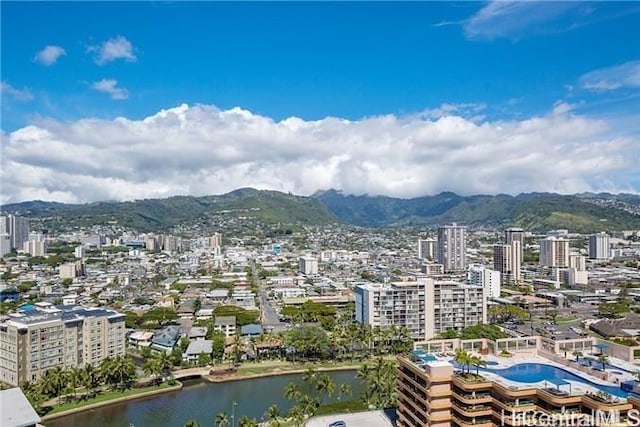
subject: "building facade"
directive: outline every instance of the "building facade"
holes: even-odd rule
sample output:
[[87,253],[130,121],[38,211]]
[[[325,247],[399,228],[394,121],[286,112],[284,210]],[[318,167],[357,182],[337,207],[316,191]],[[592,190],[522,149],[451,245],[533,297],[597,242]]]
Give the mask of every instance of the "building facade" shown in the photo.
[[598,233],[589,236],[588,246],[589,248],[589,259],[598,260],[606,260],[611,258],[610,253],[610,241],[609,236],[605,233]]
[[355,289],[355,320],[363,324],[382,327],[398,326],[407,328],[410,336],[415,340],[427,340],[448,329],[458,330],[481,323],[486,323],[487,303],[486,292],[482,286],[478,286],[449,281],[436,281],[430,278],[419,278],[413,281],[358,285]]
[[438,227],[437,249],[436,252],[438,262],[444,266],[445,272],[458,271],[464,271],[466,267],[466,227],[454,224]]
[[502,284],[510,284],[519,283],[521,280],[521,270],[522,260],[521,256],[522,252],[521,247],[521,242],[518,240],[514,240],[510,243],[504,244],[497,244],[493,246],[494,270],[499,271],[501,275]]
[[524,256],[525,240],[525,231],[521,228],[510,228],[505,230],[505,243],[510,246],[514,242],[519,242],[520,250],[520,259],[522,260]]
[[481,265],[473,265],[469,267],[467,274],[467,283],[472,285],[485,287],[487,298],[499,298],[501,294],[501,272],[487,268]]
[[431,261],[436,259],[436,253],[437,243],[436,239],[429,238],[425,239],[418,239],[418,258]]
[[106,357],[125,356],[125,315],[114,311],[96,308],[72,307],[57,308],[48,303],[37,303],[34,309],[11,314],[0,322],[0,381],[17,386],[27,382],[37,381],[50,369],[59,366],[63,368],[80,367],[90,364],[94,365],[99,363]]
[[28,219],[26,218],[13,215],[4,215],[0,217],[0,234],[8,234],[9,236],[11,250],[22,250],[24,242],[28,241],[29,227]]
[[375,283],[360,285],[355,288],[355,313],[356,321],[365,325],[378,326],[383,328],[393,326],[406,327],[411,337],[415,340],[422,340],[427,337],[425,315],[427,279],[420,279],[415,281],[386,283],[388,284]]
[[[640,407],[640,398],[632,396],[625,400],[617,399],[606,401],[594,393],[572,393],[550,383],[548,388],[533,385],[521,387],[475,375],[464,376],[454,372],[452,364],[445,361],[425,361],[410,355],[409,358],[399,357],[397,389],[398,394],[397,425],[401,427],[481,427],[549,425],[630,425],[629,411],[633,409],[637,411]],[[593,422],[599,411],[603,414],[618,414],[620,422]],[[564,420],[564,423],[551,423]]]
[[539,264],[543,267],[553,267],[564,268],[569,267],[569,241],[565,239],[551,236],[540,240],[540,257]]
[[467,327],[487,322],[487,293],[483,286],[470,285],[452,281],[440,281],[428,280],[426,289],[428,301],[425,308],[426,333],[427,339],[433,338],[442,332],[451,329],[459,331]]
[[314,257],[307,256],[299,257],[299,272],[306,275],[318,275],[318,259]]

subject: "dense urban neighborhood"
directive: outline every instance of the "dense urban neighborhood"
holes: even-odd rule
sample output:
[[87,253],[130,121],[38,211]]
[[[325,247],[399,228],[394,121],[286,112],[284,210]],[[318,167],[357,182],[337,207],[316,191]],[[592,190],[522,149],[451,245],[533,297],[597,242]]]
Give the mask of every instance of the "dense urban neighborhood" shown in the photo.
[[[616,384],[633,382],[635,361],[640,359],[640,230],[579,234],[563,229],[537,233],[514,227],[503,229],[472,228],[454,223],[427,229],[406,228],[368,229],[335,223],[322,226],[298,226],[255,235],[232,233],[232,224],[206,236],[187,231],[172,234],[142,233],[111,224],[53,230],[38,228],[39,221],[8,213],[0,218],[2,253],[0,295],[0,381],[8,387],[19,386],[38,413],[46,417],[101,399],[117,398],[119,393],[171,390],[181,386],[180,379],[200,377],[214,381],[241,375],[246,367],[311,370],[327,362],[357,370],[366,382],[356,390],[349,389],[349,401],[364,409],[397,407],[398,424],[415,425],[450,416],[462,426],[476,418],[468,408],[458,411],[449,394],[443,402],[431,400],[418,404],[421,378],[454,378],[454,390],[473,375],[471,366],[487,366],[487,355],[514,361],[516,356],[543,357]],[[330,377],[307,376],[321,394],[317,397],[290,390],[286,393],[294,406],[280,418],[279,408],[271,408],[271,421],[301,423],[322,408],[322,395],[333,395],[337,386]],[[607,370],[609,360],[620,361],[616,371]],[[399,381],[393,362],[401,354]],[[462,379],[452,372],[461,366]]]

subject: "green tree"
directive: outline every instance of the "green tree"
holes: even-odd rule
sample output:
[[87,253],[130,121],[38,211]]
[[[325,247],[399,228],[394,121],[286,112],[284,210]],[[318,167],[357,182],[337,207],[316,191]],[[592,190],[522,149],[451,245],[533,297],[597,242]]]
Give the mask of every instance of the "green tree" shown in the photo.
[[178,315],[174,309],[161,307],[157,307],[150,310],[145,313],[142,317],[143,322],[147,323],[155,323],[158,327],[162,327],[168,323],[178,319]]
[[267,408],[266,413],[265,411],[265,416],[270,426],[276,427],[280,426],[280,410],[278,406],[274,404]]
[[211,355],[204,352],[201,352],[198,356],[197,360],[197,364],[199,367],[203,367],[211,364],[212,358],[211,360]]
[[215,419],[215,423],[216,427],[226,427],[230,425],[230,424],[229,418],[226,412],[221,412],[216,415]]

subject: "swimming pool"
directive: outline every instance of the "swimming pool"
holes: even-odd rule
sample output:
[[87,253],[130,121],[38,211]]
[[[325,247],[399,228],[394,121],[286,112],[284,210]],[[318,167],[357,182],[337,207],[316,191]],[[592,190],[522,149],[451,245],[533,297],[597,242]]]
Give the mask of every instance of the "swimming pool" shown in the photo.
[[616,386],[610,386],[598,384],[587,379],[555,366],[537,363],[520,363],[504,369],[481,368],[480,370],[493,373],[512,381],[523,383],[537,383],[545,380],[553,384],[567,384],[565,380],[580,382],[589,385],[606,392],[614,396],[625,398],[630,394]]

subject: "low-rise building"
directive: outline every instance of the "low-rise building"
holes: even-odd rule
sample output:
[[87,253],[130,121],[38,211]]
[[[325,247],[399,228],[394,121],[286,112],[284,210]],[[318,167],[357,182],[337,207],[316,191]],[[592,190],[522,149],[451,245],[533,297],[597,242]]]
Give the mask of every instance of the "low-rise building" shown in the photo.
[[235,335],[237,330],[236,325],[236,320],[235,316],[216,316],[214,323],[214,330],[217,331],[222,332],[226,337],[230,337]]

